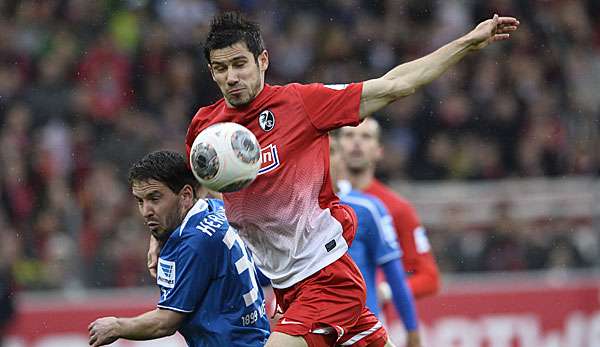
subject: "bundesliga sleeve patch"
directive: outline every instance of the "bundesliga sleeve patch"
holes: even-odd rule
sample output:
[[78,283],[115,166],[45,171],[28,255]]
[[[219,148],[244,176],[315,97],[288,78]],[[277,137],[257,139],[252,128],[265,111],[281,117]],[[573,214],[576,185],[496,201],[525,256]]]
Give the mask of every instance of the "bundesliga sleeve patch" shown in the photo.
[[175,261],[169,261],[159,258],[158,264],[157,275],[157,284],[164,287],[169,288],[174,288],[176,271],[175,266]]

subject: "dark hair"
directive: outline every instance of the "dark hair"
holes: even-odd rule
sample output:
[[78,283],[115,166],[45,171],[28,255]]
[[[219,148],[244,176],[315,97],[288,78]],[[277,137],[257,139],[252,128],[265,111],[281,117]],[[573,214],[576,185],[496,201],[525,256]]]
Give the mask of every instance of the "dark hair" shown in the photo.
[[146,155],[141,159],[130,167],[128,177],[129,186],[131,187],[134,182],[145,181],[153,179],[164,184],[177,194],[187,184],[191,185],[194,190],[201,185],[195,178],[184,157],[179,153],[172,151],[162,150],[150,153]]
[[210,64],[210,53],[212,50],[224,48],[232,45],[241,41],[245,44],[256,60],[258,56],[264,51],[264,43],[261,34],[259,24],[246,20],[239,12],[226,12],[213,18],[210,29],[204,47],[204,54],[206,59]]

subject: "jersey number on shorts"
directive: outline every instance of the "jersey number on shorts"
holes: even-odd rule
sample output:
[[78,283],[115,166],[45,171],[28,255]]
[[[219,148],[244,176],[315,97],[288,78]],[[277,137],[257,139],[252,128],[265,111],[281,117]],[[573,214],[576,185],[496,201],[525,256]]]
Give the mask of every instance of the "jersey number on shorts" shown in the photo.
[[[251,306],[258,298],[258,287],[255,275],[255,271],[253,262],[250,257],[249,257],[244,244],[242,240],[235,230],[231,228],[229,228],[226,233],[223,241],[231,252],[232,257],[240,257],[236,261],[234,258],[236,270],[240,276],[240,280],[243,284],[245,288],[250,289],[243,296],[244,301],[246,306]],[[247,271],[247,275],[245,276],[241,275]]]

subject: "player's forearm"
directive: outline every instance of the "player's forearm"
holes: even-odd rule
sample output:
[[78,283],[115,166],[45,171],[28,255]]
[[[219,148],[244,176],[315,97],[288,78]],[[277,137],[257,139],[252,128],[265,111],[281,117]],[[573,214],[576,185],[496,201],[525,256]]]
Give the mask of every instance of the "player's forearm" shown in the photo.
[[416,310],[413,296],[406,283],[406,279],[404,275],[404,270],[399,260],[391,261],[383,265],[383,269],[388,283],[391,289],[393,302],[396,309],[402,319],[406,329],[408,332],[417,331],[418,326]]
[[360,110],[360,118],[363,119],[393,102],[401,98],[409,95],[415,92],[420,87],[429,83],[443,74],[446,70],[459,61],[471,50],[473,46],[467,36],[464,36],[419,59],[399,65],[381,77],[363,82],[363,89],[361,97]]
[[420,87],[429,83],[439,77],[447,70],[461,60],[471,49],[472,45],[466,36],[464,36],[451,42],[431,53],[423,57],[400,65],[394,68],[381,78],[396,82],[398,96],[403,96],[411,93]]
[[170,321],[162,314],[160,309],[155,309],[157,310],[147,312],[136,317],[128,318],[118,318],[118,333],[121,338],[132,340],[147,340],[159,338],[172,335],[177,331],[177,325]]

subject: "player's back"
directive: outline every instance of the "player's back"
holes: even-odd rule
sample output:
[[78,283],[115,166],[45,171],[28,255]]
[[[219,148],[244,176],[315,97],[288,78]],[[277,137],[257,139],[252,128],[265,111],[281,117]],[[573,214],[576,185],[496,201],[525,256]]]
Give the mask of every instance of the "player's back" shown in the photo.
[[376,316],[379,311],[379,307],[376,294],[376,271],[377,267],[387,262],[402,257],[397,241],[391,218],[381,201],[374,197],[357,191],[347,188],[340,193],[341,202],[348,205],[353,208],[357,216],[358,222],[358,226],[355,238],[353,243],[348,252],[362,272],[367,288],[367,300],[366,305]]
[[242,347],[263,346],[269,335],[269,325],[265,312],[265,303],[262,291],[258,284],[257,277],[252,258],[236,231],[227,223],[221,200],[199,200],[187,214],[181,226],[175,230],[162,248],[159,259],[157,282],[161,290],[161,298],[158,307],[190,314],[179,331],[190,346],[237,346]]
[[240,191],[223,194],[230,223],[235,226],[255,255],[257,263],[265,275],[271,279],[275,288],[286,288],[308,277],[341,257],[347,251],[347,243],[344,238],[338,202],[330,184],[328,156],[329,152],[328,131],[339,126],[357,124],[361,85],[335,86],[289,84],[285,86],[266,86],[250,104],[237,108],[228,108],[224,101],[200,109],[192,121],[186,140],[188,149],[198,133],[210,125],[219,122],[235,122],[246,127],[255,134],[261,146],[262,165],[257,178],[250,186]]

